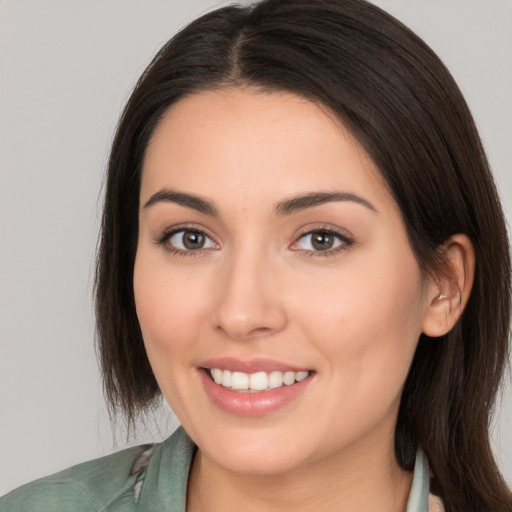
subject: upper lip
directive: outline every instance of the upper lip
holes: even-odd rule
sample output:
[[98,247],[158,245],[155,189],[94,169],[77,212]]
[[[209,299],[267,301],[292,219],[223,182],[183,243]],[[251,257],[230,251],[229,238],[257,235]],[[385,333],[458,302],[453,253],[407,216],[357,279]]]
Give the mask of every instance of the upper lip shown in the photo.
[[280,371],[284,372],[289,371],[297,372],[311,370],[308,368],[291,365],[277,360],[275,360],[264,358],[256,358],[247,360],[243,360],[232,357],[223,357],[206,360],[202,362],[199,366],[203,368],[215,368],[223,370],[236,371],[249,374],[258,372],[262,372]]

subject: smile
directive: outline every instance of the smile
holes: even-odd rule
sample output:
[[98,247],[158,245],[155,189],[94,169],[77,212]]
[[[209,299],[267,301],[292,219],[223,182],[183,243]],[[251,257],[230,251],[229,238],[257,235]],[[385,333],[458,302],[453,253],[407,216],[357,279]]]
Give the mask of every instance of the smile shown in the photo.
[[245,361],[234,358],[226,357],[204,361],[198,367],[198,374],[207,397],[213,405],[227,413],[242,416],[254,417],[273,413],[304,397],[308,396],[308,391],[316,380],[317,374],[316,370],[293,366],[280,361],[259,358]]
[[284,372],[279,371],[248,373],[237,371],[224,370],[217,368],[212,368],[207,370],[215,383],[223,387],[232,391],[247,392],[251,393],[268,391],[285,386],[289,386],[307,378],[310,372],[306,370],[297,372],[289,371]]

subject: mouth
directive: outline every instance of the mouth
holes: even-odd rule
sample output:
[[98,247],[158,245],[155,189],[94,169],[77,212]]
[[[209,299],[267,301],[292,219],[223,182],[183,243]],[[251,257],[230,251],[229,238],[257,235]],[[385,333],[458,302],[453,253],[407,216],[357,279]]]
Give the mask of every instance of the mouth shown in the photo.
[[263,358],[256,358],[245,360],[229,357],[222,357],[201,362],[197,369],[205,392],[211,403],[223,411],[231,414],[249,417],[262,416],[273,413],[304,397],[309,396],[308,390],[313,388],[313,383],[317,374],[316,370],[301,366],[293,366],[282,361]]
[[224,388],[231,391],[246,393],[257,393],[266,392],[287,386],[291,386],[304,380],[313,373],[311,370],[291,371],[280,371],[276,370],[268,372],[262,371],[251,373],[246,373],[239,371],[231,371],[226,369],[214,368],[202,368],[206,373],[215,383]]

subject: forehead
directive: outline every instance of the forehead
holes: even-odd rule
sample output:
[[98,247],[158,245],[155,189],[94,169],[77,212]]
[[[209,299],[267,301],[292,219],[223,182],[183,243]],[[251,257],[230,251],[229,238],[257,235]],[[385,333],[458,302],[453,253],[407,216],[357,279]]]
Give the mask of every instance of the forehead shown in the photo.
[[235,197],[258,201],[315,190],[333,191],[341,188],[345,192],[370,195],[381,198],[387,194],[380,173],[359,143],[330,111],[300,96],[285,92],[264,92],[253,90],[225,89],[217,91],[207,91],[190,95],[176,103],[166,114],[157,128],[148,146],[143,168],[141,195],[142,201],[163,187],[189,190],[212,197]]

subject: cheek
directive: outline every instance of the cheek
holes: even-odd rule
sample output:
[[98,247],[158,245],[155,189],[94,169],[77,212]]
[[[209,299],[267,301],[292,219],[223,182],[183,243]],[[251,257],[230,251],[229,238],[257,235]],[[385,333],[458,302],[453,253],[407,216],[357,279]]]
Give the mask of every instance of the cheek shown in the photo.
[[[386,261],[386,273],[379,265],[361,267],[361,273],[353,266],[350,273],[338,276],[309,294],[309,307],[301,310],[302,325],[307,337],[322,354],[320,376],[327,387],[336,392],[325,394],[322,407],[316,413],[326,424],[335,425],[334,432],[345,432],[348,437],[340,440],[338,434],[334,434],[333,442],[347,441],[350,436],[362,435],[378,424],[385,422],[390,433],[394,427],[400,396],[414,353],[421,330],[421,309],[419,299],[421,281],[415,263],[394,265]],[[328,437],[330,431],[323,434]]]
[[192,363],[197,342],[200,338],[201,322],[200,318],[204,316],[204,293],[200,294],[189,274],[169,268],[169,263],[163,258],[154,255],[154,251],[146,251],[140,250],[137,255],[134,270],[134,291],[137,314],[146,350],[154,375],[163,394],[175,414],[183,420],[188,417],[189,410],[183,405],[194,401],[190,388],[182,384],[195,377],[195,368]]
[[153,261],[142,252],[137,257],[134,270],[134,289],[136,310],[147,351],[151,359],[152,353],[177,352],[185,348],[190,339],[194,339],[196,330],[200,323],[198,319],[203,315],[202,308],[202,296],[193,285],[193,281],[185,274],[175,271],[171,272],[167,265]]
[[408,371],[421,330],[422,316],[421,277],[414,258],[411,254],[409,258],[382,258],[379,262],[359,260],[358,265],[350,266],[350,271],[338,273],[321,285],[310,288],[308,307],[302,306],[301,317],[309,338],[316,341],[318,348],[326,354],[333,373],[343,379],[366,386],[378,388],[389,383],[395,387],[402,384]]

